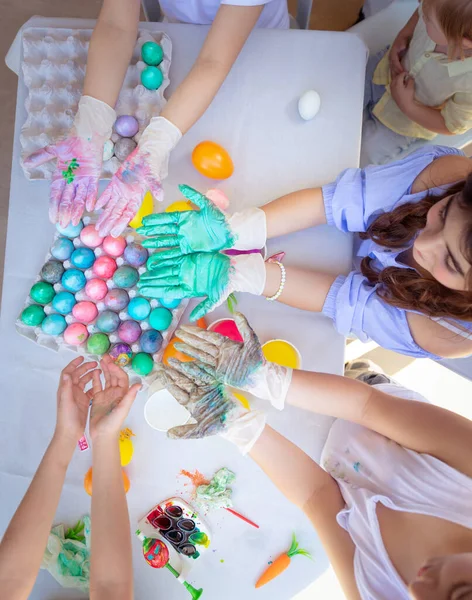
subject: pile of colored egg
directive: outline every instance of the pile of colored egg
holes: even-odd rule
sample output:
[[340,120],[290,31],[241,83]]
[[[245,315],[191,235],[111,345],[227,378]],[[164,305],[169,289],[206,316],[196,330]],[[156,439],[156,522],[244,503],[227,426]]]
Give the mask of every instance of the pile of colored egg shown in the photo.
[[20,319],[24,326],[35,328],[37,336],[51,336],[56,338],[57,344],[64,343],[70,346],[82,346],[88,354],[99,355],[109,353],[116,363],[123,367],[130,366],[134,372],[145,377],[153,371],[156,354],[165,346],[167,338],[166,332],[171,326],[180,301],[150,300],[139,295],[136,286],[140,274],[144,269],[149,253],[134,236],[114,238],[110,236],[101,237],[93,225],[80,222],[77,226],[57,227],[59,233],[50,249],[50,257],[40,271],[39,280],[30,288],[29,303],[21,314]]
[[149,41],[144,43],[141,49],[141,55],[142,59],[147,66],[141,73],[141,82],[143,86],[150,90],[157,90],[161,85],[164,79],[162,71],[158,66],[163,60],[164,56],[163,51],[160,45],[151,41]]

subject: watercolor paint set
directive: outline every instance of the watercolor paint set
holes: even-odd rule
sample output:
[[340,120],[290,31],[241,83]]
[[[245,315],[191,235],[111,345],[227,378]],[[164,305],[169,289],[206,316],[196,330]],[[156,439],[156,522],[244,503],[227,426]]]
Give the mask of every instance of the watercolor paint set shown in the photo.
[[55,350],[65,347],[94,360],[107,353],[131,375],[139,375],[145,385],[152,383],[155,364],[161,361],[165,349],[179,323],[188,301],[149,300],[141,296],[136,284],[144,271],[149,251],[141,245],[142,237],[129,227],[119,238],[99,236],[90,217],[85,217],[77,226],[57,227],[56,235],[38,276],[30,289],[29,295],[16,323],[17,331],[40,345]]
[[210,547],[211,539],[209,529],[196,511],[190,505],[180,498],[173,497],[162,502],[151,509],[148,513],[138,524],[138,529],[136,533],[140,538],[142,533],[147,537],[160,537],[182,557],[193,561],[199,558]]

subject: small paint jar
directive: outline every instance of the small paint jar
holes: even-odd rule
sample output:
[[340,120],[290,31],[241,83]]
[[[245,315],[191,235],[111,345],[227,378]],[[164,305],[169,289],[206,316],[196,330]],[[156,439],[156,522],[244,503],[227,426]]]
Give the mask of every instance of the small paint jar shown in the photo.
[[174,544],[180,544],[183,540],[184,538],[183,533],[177,530],[171,529],[171,530],[166,532],[164,535],[166,539],[167,539]]
[[182,508],[176,505],[173,505],[166,507],[165,511],[167,515],[175,519],[182,517],[182,512],[183,514]]
[[179,545],[178,551],[185,556],[191,556],[195,554],[196,553],[196,549],[194,545],[187,543],[185,543],[180,546]]
[[169,530],[172,526],[172,521],[168,516],[164,515],[161,515],[156,518],[152,522],[154,526],[160,529],[161,531],[165,531]]
[[183,531],[189,533],[194,531],[195,527],[195,523],[190,519],[187,519],[183,518],[185,519],[180,519],[177,523],[177,527]]

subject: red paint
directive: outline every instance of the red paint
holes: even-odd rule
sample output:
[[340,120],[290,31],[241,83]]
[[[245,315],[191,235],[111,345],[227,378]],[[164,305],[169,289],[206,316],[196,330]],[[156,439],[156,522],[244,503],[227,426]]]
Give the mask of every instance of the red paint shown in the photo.
[[153,521],[153,525],[164,531],[170,529],[172,525],[172,521],[171,520],[168,516],[164,515],[160,515]]
[[210,325],[209,329],[226,337],[234,341],[243,342],[243,339],[233,319],[225,319],[215,324],[214,326]]
[[259,528],[259,526],[255,523],[246,517],[245,517],[233,509],[226,507],[226,510],[232,514],[236,516],[242,520],[256,528]]

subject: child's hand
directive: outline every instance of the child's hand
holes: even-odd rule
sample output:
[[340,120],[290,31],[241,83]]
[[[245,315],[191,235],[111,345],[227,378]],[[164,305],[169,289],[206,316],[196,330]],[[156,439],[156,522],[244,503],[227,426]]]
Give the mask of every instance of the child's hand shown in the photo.
[[135,399],[138,392],[141,388],[141,384],[135,384],[129,388],[129,380],[125,371],[116,365],[110,357],[106,355],[100,362],[105,381],[105,388],[103,388],[98,370],[93,372],[92,405],[90,416],[90,434],[93,440],[99,437],[109,437],[117,439],[121,428]]
[[408,111],[415,104],[415,84],[414,79],[405,73],[401,73],[393,78],[390,85],[390,89],[392,97],[403,112],[408,115]]
[[55,437],[70,442],[73,448],[83,434],[86,426],[90,401],[89,397],[85,390],[86,385],[92,380],[94,373],[98,375],[98,371],[94,370],[97,365],[97,362],[84,362],[83,357],[78,357],[66,366],[61,373],[57,394],[57,419],[55,433]]
[[401,63],[401,61],[407,50],[409,46],[411,40],[411,36],[400,31],[393,43],[390,50],[389,56],[389,60],[391,75],[392,79],[399,74],[404,72],[404,69]]

